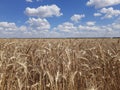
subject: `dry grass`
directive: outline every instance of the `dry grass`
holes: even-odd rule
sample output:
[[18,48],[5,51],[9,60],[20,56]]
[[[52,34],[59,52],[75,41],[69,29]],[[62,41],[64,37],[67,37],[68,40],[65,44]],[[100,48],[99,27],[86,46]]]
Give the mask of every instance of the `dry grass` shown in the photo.
[[1,39],[0,42],[0,90],[120,90],[120,40],[118,39]]

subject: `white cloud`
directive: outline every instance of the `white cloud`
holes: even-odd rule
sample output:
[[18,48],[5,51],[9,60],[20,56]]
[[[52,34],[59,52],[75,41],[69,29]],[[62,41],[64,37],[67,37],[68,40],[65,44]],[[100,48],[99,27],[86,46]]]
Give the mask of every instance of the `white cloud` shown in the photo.
[[83,18],[86,16],[83,14],[74,14],[71,18],[71,20],[77,23],[78,22]]
[[27,27],[23,25],[24,26],[20,26],[19,29],[21,31],[27,31]]
[[30,28],[33,30],[39,30],[37,31],[45,30],[49,30],[50,29],[50,25],[48,21],[46,19],[36,18],[38,19],[34,18],[28,18],[30,19],[26,22],[28,23]]
[[91,26],[95,25],[96,22],[93,21],[89,21],[85,23],[89,26]]
[[36,2],[43,1],[41,0],[26,0],[26,2],[31,2],[29,3],[36,1]]
[[114,10],[113,7],[109,7],[111,8],[102,8],[100,11],[100,13],[105,14],[103,18],[109,18],[107,19],[112,18],[115,16],[119,16],[120,14],[120,10]]
[[30,20],[26,21],[27,25],[16,26],[16,24],[14,23],[9,22],[11,23],[8,22],[0,22],[0,34],[1,32],[0,37],[22,37],[20,38],[27,37],[40,37],[40,36],[44,37],[48,36],[46,35],[49,34],[50,25],[48,21],[46,19],[36,18],[38,19],[34,18],[30,18],[28,19]]
[[[0,22],[0,34],[1,32],[0,37],[6,37],[4,38],[9,37],[18,37],[18,36],[21,37],[19,36],[23,37],[22,36],[22,32],[24,32],[28,29],[27,28],[25,29],[26,26],[19,26],[21,27],[16,26],[16,24],[12,22]],[[19,33],[21,33],[21,35],[20,36],[19,35]]]
[[97,17],[101,16],[103,14],[99,13],[94,13],[94,16]]
[[[113,24],[108,27],[112,26],[110,27],[114,30],[118,30],[119,32],[120,28],[120,21],[116,21],[118,22],[111,23]],[[118,20],[119,20],[119,19],[118,18]]]
[[73,23],[67,22],[65,22],[59,25],[55,28],[53,29],[56,30],[64,32],[73,32],[77,30],[77,27],[74,26]]
[[113,24],[103,25],[96,25],[95,22],[91,21],[85,22],[87,23],[79,24],[79,25],[74,23],[66,22],[63,23],[58,25],[58,26],[51,28],[49,22],[48,23],[47,19],[37,18],[29,18],[26,22],[27,24],[19,26],[16,26],[16,24],[11,22],[0,22],[0,37],[10,37],[8,38],[13,37],[26,38],[30,38],[51,37],[51,38],[54,37],[103,37],[107,36],[112,37],[116,37],[114,36],[119,37],[120,35],[120,20],[119,18],[112,23]]
[[26,2],[32,3],[33,2],[37,2],[41,1],[42,2],[44,0],[26,0]]
[[92,21],[87,21],[89,22],[85,22],[87,23],[83,25],[82,24],[78,25],[74,25],[73,23],[67,22],[61,24],[54,28],[55,31],[59,33],[59,35],[61,35],[63,37],[119,37],[120,35],[120,30],[119,32],[120,28],[120,22],[118,22],[118,21],[108,25],[96,25],[96,22]]
[[17,30],[17,27],[15,23],[4,22],[0,22],[0,32],[1,30],[4,31],[2,30],[6,31],[10,31]]
[[60,16],[63,14],[60,12],[60,8],[57,6],[53,4],[54,5],[47,5],[41,6],[37,8],[33,8],[27,7],[25,11],[25,14],[29,16],[35,16],[41,18],[43,18],[55,16]]
[[78,28],[80,30],[93,31],[97,31],[101,30],[101,28],[97,26],[88,26],[86,25],[82,26],[84,25],[79,25]]
[[89,0],[87,3],[88,6],[95,6],[95,8],[100,8],[108,6],[116,5],[120,4],[120,0]]
[[31,0],[26,0],[26,2],[34,2]]

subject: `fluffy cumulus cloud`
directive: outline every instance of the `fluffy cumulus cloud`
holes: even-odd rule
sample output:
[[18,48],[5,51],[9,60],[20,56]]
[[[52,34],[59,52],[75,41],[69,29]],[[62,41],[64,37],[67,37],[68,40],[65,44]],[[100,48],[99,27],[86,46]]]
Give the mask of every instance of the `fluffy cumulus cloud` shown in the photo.
[[19,33],[21,33],[26,32],[27,28],[27,27],[23,25],[19,27],[14,23],[12,22],[0,22],[0,34],[1,32],[0,37],[18,37],[19,36],[20,38]]
[[77,24],[77,25],[73,23],[67,22],[63,23],[59,25],[54,28],[54,31],[58,32],[60,36],[61,35],[63,37],[116,37],[114,36],[118,37],[120,34],[120,30],[119,32],[120,28],[120,19],[118,20],[117,21],[107,25],[97,25],[96,22],[92,21],[89,21],[85,23],[81,24]]
[[74,14],[71,18],[71,20],[77,23],[78,22],[83,18],[86,16],[83,14]]
[[115,30],[120,30],[120,23],[112,23],[112,29]]
[[96,17],[100,17],[101,15],[101,19],[109,19],[120,16],[120,10],[115,9],[112,7],[108,7],[110,8],[103,8],[98,11],[98,13],[94,13],[95,18]]
[[55,16],[60,16],[63,14],[60,12],[60,8],[56,5],[52,4],[54,5],[47,5],[41,6],[37,8],[33,8],[27,7],[25,11],[25,14],[29,16],[35,16],[41,18],[45,18]]
[[17,37],[21,38],[26,37],[45,37],[46,35],[46,38],[49,33],[50,26],[49,22],[45,19],[37,18],[28,18],[30,19],[26,21],[26,25],[16,26],[16,24],[15,23],[7,22],[0,22],[0,34],[1,32],[0,37]]
[[29,20],[25,23],[28,23],[30,28],[33,30],[39,30],[37,31],[46,30],[48,31],[50,29],[50,25],[48,21],[46,19],[36,18],[38,19],[34,18],[29,18]]
[[26,2],[34,2],[31,0],[26,0]]
[[92,31],[97,31],[101,30],[99,26],[93,26],[83,25],[79,25],[78,28],[79,30]]
[[89,21],[85,23],[89,26],[91,26],[95,25],[96,22],[93,21]]
[[[66,22],[64,23],[63,23],[59,25],[54,29],[58,30],[56,31],[60,33],[58,34],[61,35],[63,37],[102,37],[104,34],[105,32],[106,34],[107,30],[104,30],[107,28],[103,29],[102,28],[101,26],[97,26],[93,25],[94,26],[84,25],[75,25],[69,22]],[[72,29],[68,27],[72,26],[70,27],[72,27]],[[71,25],[69,26],[68,23]],[[102,31],[100,30],[102,29]]]
[[92,21],[84,22],[80,24],[76,24],[72,22],[64,22],[60,24],[55,27],[51,28],[51,26],[49,22],[48,23],[47,19],[43,18],[29,18],[24,25],[18,26],[14,23],[10,22],[0,22],[0,37],[11,37],[18,38],[16,37],[23,38],[40,38],[45,37],[43,38],[52,37],[106,37],[104,36],[109,37],[107,36],[111,37],[116,36],[117,38],[120,34],[120,18],[119,18],[112,23],[107,25],[97,25],[96,22]]
[[77,26],[76,28],[73,23],[67,22],[65,22],[59,25],[55,28],[53,29],[56,30],[63,32],[73,32],[77,30]]
[[114,30],[115,30],[119,31],[120,29],[120,18],[119,18],[113,23],[111,23],[113,24],[108,26],[110,27]]
[[19,30],[25,32],[23,31],[27,31],[27,26],[23,25],[19,27]]
[[37,1],[35,2],[41,1],[43,0],[27,0],[25,1],[31,3],[35,1]]
[[114,36],[118,37],[120,34],[120,19],[119,19],[115,22],[111,23],[113,24],[104,25],[98,26],[100,25],[96,25],[96,23],[92,21],[86,22],[86,24],[79,24],[77,25],[73,23],[67,22],[65,22],[53,28],[50,28],[50,24],[49,23],[46,19],[36,18],[29,18],[27,22],[26,21],[27,25],[23,25],[18,27],[15,23],[5,22],[0,22],[0,33],[1,31],[0,37],[11,37],[28,38],[26,37],[30,38],[34,38],[47,37],[96,37],[94,36],[99,37],[110,36],[110,37]]
[[120,0],[89,0],[87,3],[88,6],[95,6],[95,8],[100,8],[108,6],[116,5],[120,4]]
[[37,32],[42,31],[48,31],[50,29],[50,25],[48,21],[46,19],[36,18],[30,18],[26,21],[27,25],[16,26],[16,24],[15,23],[7,22],[0,22],[0,31],[3,32],[17,32],[22,31],[20,32],[33,31],[39,31]]
[[120,14],[120,10],[114,10],[113,7],[108,7],[110,8],[102,8],[100,11],[100,13],[105,14],[103,18],[111,18],[115,16],[119,16]]
[[15,23],[4,22],[0,22],[0,31],[4,31],[2,30],[8,31],[12,31],[17,30],[17,27]]
[[94,16],[97,17],[101,16],[103,14],[99,13],[94,13]]

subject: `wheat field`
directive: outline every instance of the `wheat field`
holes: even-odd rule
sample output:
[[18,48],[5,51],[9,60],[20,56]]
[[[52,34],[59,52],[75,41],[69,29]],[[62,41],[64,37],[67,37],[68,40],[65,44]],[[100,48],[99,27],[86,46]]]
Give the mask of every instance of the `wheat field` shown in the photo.
[[120,39],[0,39],[0,90],[120,90]]

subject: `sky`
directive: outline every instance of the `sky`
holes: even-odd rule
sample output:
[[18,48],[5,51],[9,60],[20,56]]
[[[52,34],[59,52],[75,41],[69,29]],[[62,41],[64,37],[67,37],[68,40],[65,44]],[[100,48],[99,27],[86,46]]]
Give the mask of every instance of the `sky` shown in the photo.
[[77,38],[82,37],[120,37],[120,0],[11,0],[0,0],[0,38],[60,38],[73,37]]

